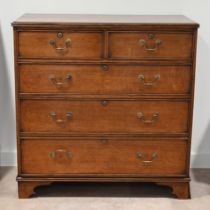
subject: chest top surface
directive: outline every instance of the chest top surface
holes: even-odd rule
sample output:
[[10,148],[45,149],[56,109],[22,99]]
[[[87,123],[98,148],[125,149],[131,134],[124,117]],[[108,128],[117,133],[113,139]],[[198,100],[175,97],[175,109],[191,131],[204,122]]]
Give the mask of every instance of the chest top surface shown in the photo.
[[182,15],[100,15],[86,14],[80,15],[82,14],[25,14],[12,23],[13,26],[18,26],[25,25],[23,26],[32,25],[72,25],[76,24],[91,25],[128,25],[161,25],[166,26],[170,25],[177,26],[183,26],[187,27],[196,28],[200,25],[199,24]]

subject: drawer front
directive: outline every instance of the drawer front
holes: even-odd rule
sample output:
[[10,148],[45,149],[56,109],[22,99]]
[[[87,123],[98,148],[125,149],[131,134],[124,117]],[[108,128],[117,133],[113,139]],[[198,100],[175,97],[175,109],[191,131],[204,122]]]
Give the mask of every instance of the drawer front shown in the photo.
[[102,57],[103,49],[103,42],[101,33],[91,32],[67,32],[63,33],[49,32],[19,32],[19,56],[25,58],[48,58],[71,59],[99,59]]
[[83,100],[79,101],[57,100],[23,100],[21,103],[21,132],[67,132],[110,133],[186,133],[188,129],[188,115],[189,111],[188,102],[182,101],[171,102],[167,101],[131,101],[127,100],[121,101],[109,101],[105,100],[103,101]]
[[181,175],[185,174],[187,145],[185,141],[177,140],[129,140],[80,140],[24,140],[21,146],[22,155],[21,159],[22,163],[22,173],[27,174],[54,174],[52,175],[61,174],[128,174],[126,175],[136,174],[140,176],[147,175],[156,176],[177,175]]
[[186,94],[190,92],[190,85],[191,71],[189,66],[145,66],[123,65],[30,65],[20,65],[20,92],[25,93],[93,93],[100,94],[123,93],[152,94]]
[[110,33],[110,42],[109,49],[111,58],[120,59],[190,59],[192,55],[192,34],[185,33],[153,33],[155,34],[148,33],[134,32],[132,33],[126,32],[119,33]]

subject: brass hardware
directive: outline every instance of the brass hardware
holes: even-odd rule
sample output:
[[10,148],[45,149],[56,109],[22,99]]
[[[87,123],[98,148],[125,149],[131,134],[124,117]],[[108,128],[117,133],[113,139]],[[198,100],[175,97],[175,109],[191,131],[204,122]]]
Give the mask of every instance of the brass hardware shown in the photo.
[[155,121],[159,119],[160,115],[160,113],[158,112],[153,113],[152,118],[151,120],[146,120],[143,112],[139,112],[138,111],[137,116],[143,123],[148,124],[154,123]]
[[153,80],[148,82],[145,81],[145,78],[143,74],[140,74],[138,77],[139,80],[142,81],[144,86],[154,86],[160,79],[160,74],[157,74],[155,75]]
[[71,47],[71,39],[67,39],[65,42],[65,46],[63,47],[58,47],[56,41],[54,40],[49,40],[49,44],[55,49],[57,53],[62,54],[64,54],[65,53],[67,49]]
[[108,71],[109,69],[108,65],[101,65],[102,70],[104,71]]
[[55,112],[50,112],[49,114],[52,119],[57,123],[59,124],[63,124],[67,122],[68,120],[72,119],[73,115],[73,113],[71,112],[67,112],[66,115],[66,119],[58,119],[57,117],[57,113]]
[[155,34],[148,34],[148,38],[150,39],[154,39],[155,38]]
[[[149,47],[146,41],[147,40],[141,39],[139,41],[140,46],[144,47],[145,50],[150,51],[156,51],[161,44],[161,40],[157,39],[155,41],[155,47],[153,48]],[[152,40],[156,39],[155,38],[155,35],[153,34],[148,34],[148,38]]]
[[62,32],[58,32],[57,35],[58,38],[62,38],[63,37],[63,33]]
[[50,152],[49,155],[52,159],[55,159],[56,155],[55,152]]
[[72,79],[72,75],[71,74],[67,74],[66,78],[67,80],[71,80]]
[[109,102],[106,100],[102,100],[101,103],[103,106],[107,106]]
[[[140,161],[142,162],[144,166],[148,166],[149,165],[156,159],[157,159],[158,156],[157,153],[153,153],[151,159],[149,160],[144,160]],[[142,159],[143,156],[139,151],[136,156],[138,159]]]
[[67,74],[65,80],[65,81],[61,79],[55,78],[57,77],[53,74],[50,74],[48,78],[50,79],[48,80],[51,80],[56,87],[59,88],[63,87],[64,83],[69,81],[72,80],[72,75],[71,74]]
[[108,142],[108,140],[106,139],[101,139],[101,143],[103,144],[107,144]]
[[72,158],[73,154],[69,151],[62,149],[58,149],[54,151],[49,153],[49,155],[52,159],[56,159],[59,153],[65,153],[67,158],[70,159]]
[[137,155],[136,155],[138,159],[141,159],[142,158],[142,154],[141,153],[137,153]]

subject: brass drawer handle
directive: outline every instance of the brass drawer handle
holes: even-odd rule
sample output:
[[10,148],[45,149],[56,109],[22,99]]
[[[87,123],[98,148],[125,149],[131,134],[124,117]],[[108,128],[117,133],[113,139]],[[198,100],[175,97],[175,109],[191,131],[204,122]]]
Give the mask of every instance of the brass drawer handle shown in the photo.
[[153,34],[148,34],[148,38],[155,41],[155,47],[153,48],[148,46],[148,43],[145,41],[147,40],[141,39],[139,41],[140,46],[145,47],[143,48],[147,51],[157,51],[159,47],[161,44],[161,40],[158,39],[154,40],[155,39],[155,35]]
[[147,81],[149,82],[145,81],[145,76],[142,74],[141,73],[138,77],[138,79],[142,82],[144,86],[154,86],[160,79],[160,74],[157,74],[155,75],[153,80],[151,81]]
[[148,124],[154,123],[155,121],[159,119],[160,115],[160,113],[158,112],[153,113],[152,118],[153,119],[149,120],[145,119],[144,113],[143,112],[139,112],[138,111],[137,116],[143,123]]
[[55,78],[57,77],[53,74],[50,74],[48,78],[49,78],[50,82],[51,80],[53,84],[58,88],[62,88],[64,84],[64,83],[68,82],[72,80],[72,75],[71,74],[67,74],[65,80],[63,79]]
[[54,151],[49,153],[50,157],[53,159],[59,158],[58,157],[58,155],[61,154],[65,154],[68,159],[71,159],[73,155],[71,152],[64,149],[58,149]]
[[57,40],[49,40],[49,44],[55,49],[57,53],[62,54],[64,54],[65,53],[67,49],[71,47],[71,43],[72,43],[71,39],[67,39],[64,44],[64,47],[58,47],[56,41]]
[[[144,160],[140,161],[142,162],[144,166],[148,166],[149,165],[156,159],[157,159],[158,156],[157,153],[153,153],[151,159],[149,160]],[[136,156],[137,156],[138,159],[142,159],[143,156],[139,151]]]
[[73,113],[71,112],[67,112],[66,115],[66,119],[61,119],[60,117],[60,120],[57,116],[57,113],[55,112],[50,112],[49,114],[52,119],[57,123],[59,124],[63,124],[67,122],[68,120],[72,119],[73,115]]

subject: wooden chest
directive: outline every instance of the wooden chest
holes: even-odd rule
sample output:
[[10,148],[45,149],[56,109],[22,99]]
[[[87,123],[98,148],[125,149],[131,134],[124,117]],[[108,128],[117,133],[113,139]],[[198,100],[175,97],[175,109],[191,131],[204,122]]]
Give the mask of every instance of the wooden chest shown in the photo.
[[20,198],[25,198],[30,196],[36,186],[65,181],[78,182],[154,182],[160,185],[167,185],[173,188],[173,193],[179,198],[190,198],[189,181],[189,170],[195,72],[196,42],[198,24],[191,21],[183,16],[140,16],[72,15],[28,15],[23,16],[13,23],[14,33],[17,125],[18,171],[17,178]]

